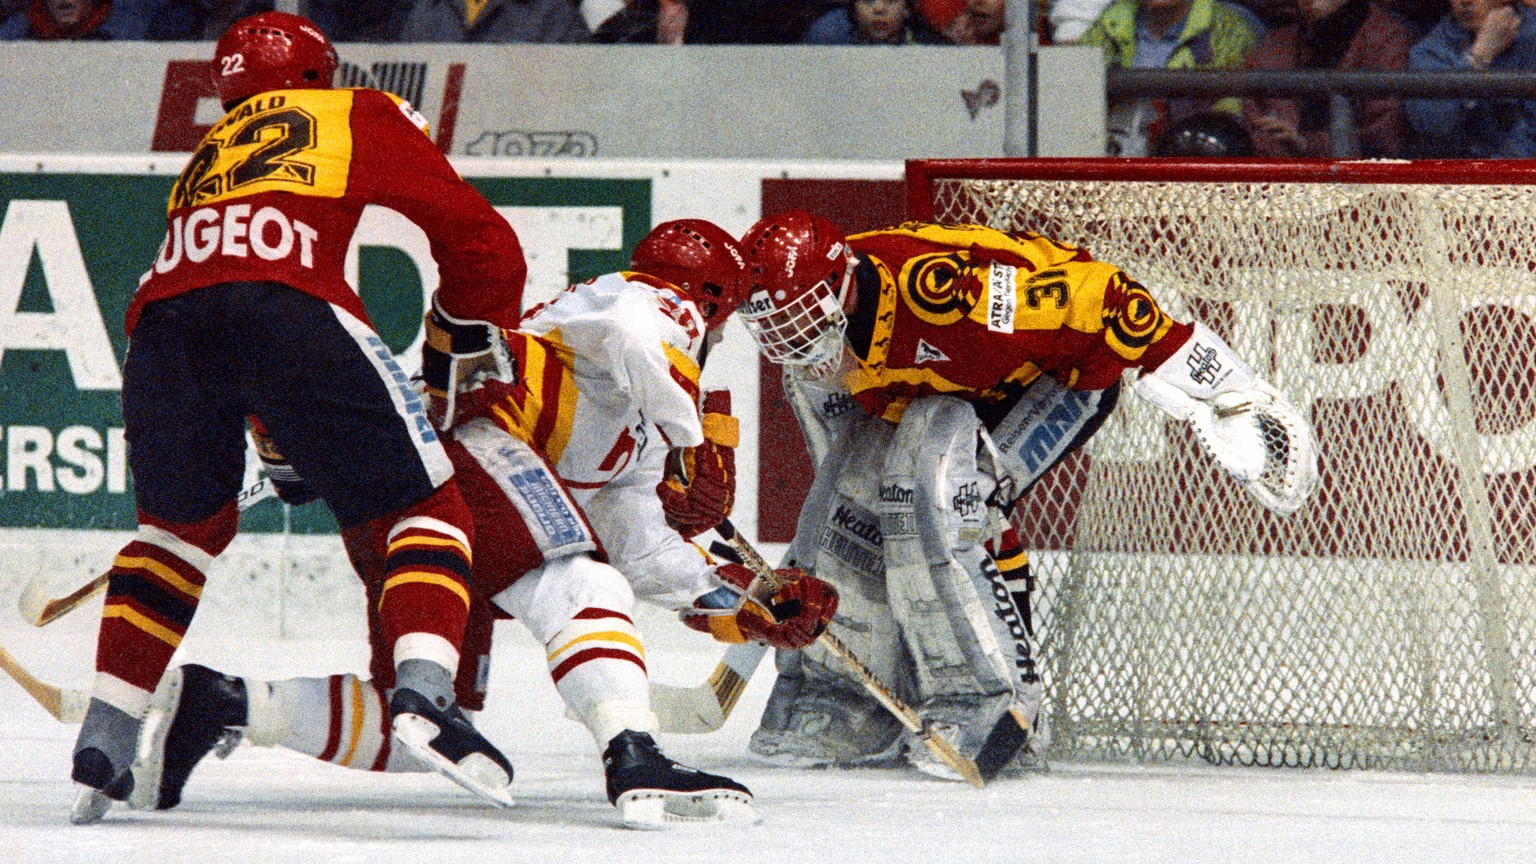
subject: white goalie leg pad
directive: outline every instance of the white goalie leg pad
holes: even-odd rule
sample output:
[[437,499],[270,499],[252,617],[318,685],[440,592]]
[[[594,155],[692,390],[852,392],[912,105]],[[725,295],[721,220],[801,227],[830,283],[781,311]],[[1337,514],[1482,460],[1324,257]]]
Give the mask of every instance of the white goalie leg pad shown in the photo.
[[885,423],[871,417],[860,408],[840,378],[811,378],[804,375],[800,367],[783,367],[783,382],[786,398],[795,415],[813,465],[817,466],[832,453],[841,438],[852,433],[852,428],[872,422]]
[[[886,455],[880,503],[890,604],[915,665],[915,687],[920,713],[966,757],[975,758],[1000,722],[1015,713],[1032,723],[1041,703],[1032,633],[1020,619],[1011,591],[983,544],[997,524],[988,503],[997,483],[978,463],[978,450],[984,438],[974,411],[967,403],[948,397],[924,397],[908,408]],[[917,766],[944,777],[953,774],[927,758],[927,747],[909,746],[909,756]]]
[[[879,517],[874,514],[884,453],[894,429],[889,423],[860,414],[861,422],[846,423],[827,459],[819,466],[815,483],[802,509],[796,535],[785,560],[806,568],[839,589],[839,610],[828,629],[852,651],[884,682],[905,694],[911,671],[887,599]],[[892,759],[900,745],[900,723],[865,691],[844,665],[824,648],[814,644],[799,652],[777,652],[778,675],[761,723],[749,744],[752,753],[776,764],[802,766],[868,764]]]
[[1317,446],[1311,425],[1281,392],[1265,381],[1210,329],[1198,321],[1191,339],[1165,363],[1136,380],[1136,394],[1174,418],[1188,422],[1205,451],[1267,509],[1285,516],[1298,510],[1315,491],[1318,481]]

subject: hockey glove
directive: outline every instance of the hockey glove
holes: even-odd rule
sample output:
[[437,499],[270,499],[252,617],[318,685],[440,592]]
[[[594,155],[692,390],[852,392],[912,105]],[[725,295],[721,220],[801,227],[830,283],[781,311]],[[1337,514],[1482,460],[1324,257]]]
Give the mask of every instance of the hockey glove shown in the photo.
[[423,346],[422,381],[429,400],[428,414],[439,430],[451,428],[455,419],[458,395],[491,378],[510,382],[515,380],[515,371],[500,329],[489,322],[459,320],[440,309],[435,295],[425,318],[426,339]]
[[295,506],[306,504],[316,500],[318,496],[305,482],[285,456],[278,450],[261,421],[256,416],[250,416],[251,436],[266,475],[272,482],[275,492],[284,503]]
[[797,650],[812,644],[824,631],[838,608],[838,593],[831,585],[796,568],[774,570],[776,588],[740,564],[728,563],[718,566],[716,573],[727,585],[697,599],[694,608],[682,612],[682,620],[690,628],[711,634],[719,641],[730,643],[754,641],[782,650]]
[[675,449],[669,456],[667,474],[657,489],[668,524],[686,538],[691,538],[713,528],[730,515],[734,503],[735,477],[734,451],[739,441],[738,419],[731,415],[731,399],[729,390],[712,390],[703,395],[702,420],[705,442],[697,447]]

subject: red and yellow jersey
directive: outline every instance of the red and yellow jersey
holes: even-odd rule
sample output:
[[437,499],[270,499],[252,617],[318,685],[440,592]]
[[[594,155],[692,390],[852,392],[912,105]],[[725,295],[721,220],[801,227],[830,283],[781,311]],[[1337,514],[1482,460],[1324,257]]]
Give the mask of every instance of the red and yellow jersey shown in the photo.
[[857,307],[850,316],[846,338],[860,362],[844,382],[868,413],[898,421],[912,398],[943,393],[976,402],[1003,400],[1011,384],[1024,385],[1046,373],[1077,389],[1102,389],[1115,383],[1126,368],[1158,366],[1187,339],[1191,328],[1166,316],[1145,288],[1112,265],[1092,260],[1086,250],[1028,233],[1016,235],[986,227],[909,223],[849,237],[850,246],[859,254]]
[[130,334],[144,304],[219,283],[235,281],[276,281],[334,303],[367,321],[361,301],[342,276],[346,253],[365,205],[379,205],[399,212],[425,230],[440,274],[439,305],[457,318],[488,320],[504,327],[516,326],[527,269],[522,250],[510,226],[475,189],[461,179],[426,134],[426,121],[407,103],[392,94],[365,89],[270,91],[242,102],[209,131],[178,180],[168,203],[168,232],[153,266],[142,278],[126,319]]

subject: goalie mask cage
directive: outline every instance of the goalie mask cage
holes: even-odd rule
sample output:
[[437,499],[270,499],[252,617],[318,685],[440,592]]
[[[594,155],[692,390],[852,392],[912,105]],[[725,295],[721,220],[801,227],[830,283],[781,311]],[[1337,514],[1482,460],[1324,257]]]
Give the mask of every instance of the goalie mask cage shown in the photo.
[[1510,772],[1536,772],[1536,243],[1536,162],[1393,163],[1072,159],[909,162],[909,214],[923,221],[984,223],[1081,245],[1146,285],[1172,315],[1205,320],[1290,398],[1318,432],[1321,481],[1317,494],[1292,517],[1269,514],[1218,471],[1183,428],[1124,390],[1119,409],[1088,446],[1035,485],[1015,514],[1032,552],[1052,755],[1071,758],[1149,760],[1197,756],[1216,763]]

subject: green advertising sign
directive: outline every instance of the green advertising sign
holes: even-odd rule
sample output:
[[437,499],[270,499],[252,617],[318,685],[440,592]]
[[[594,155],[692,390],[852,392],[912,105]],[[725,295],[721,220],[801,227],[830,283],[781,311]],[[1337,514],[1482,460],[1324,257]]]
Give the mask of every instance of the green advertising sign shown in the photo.
[[[128,530],[136,526],[120,409],[121,368],[126,349],[122,320],[139,277],[152,262],[164,233],[164,206],[175,177],[139,175],[0,173],[0,528],[29,527]],[[545,280],[576,281],[622,268],[651,223],[650,179],[497,178],[470,179],[517,229],[531,268]],[[423,245],[376,231],[362,238],[357,250],[357,285],[380,335],[397,353],[409,351],[419,337],[424,308],[423,267],[431,269]],[[242,520],[242,531],[327,533],[336,527],[323,505],[290,508],[272,500],[253,507]],[[414,368],[417,358],[402,355],[402,364]]]

